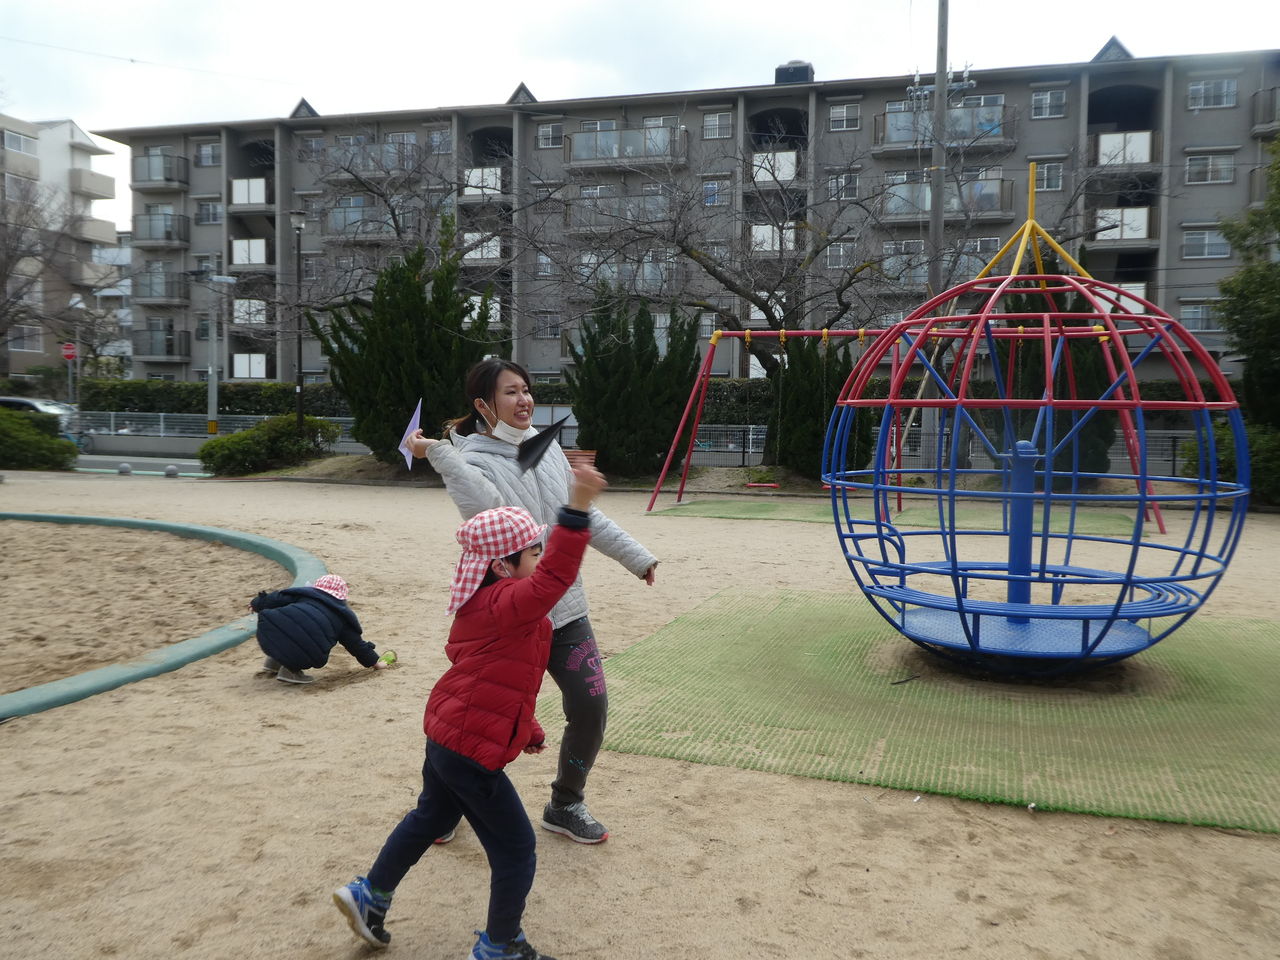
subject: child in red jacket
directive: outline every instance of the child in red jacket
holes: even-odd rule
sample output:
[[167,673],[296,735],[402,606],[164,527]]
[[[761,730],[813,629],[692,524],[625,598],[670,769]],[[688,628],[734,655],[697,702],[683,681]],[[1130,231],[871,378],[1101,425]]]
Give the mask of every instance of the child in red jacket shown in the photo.
[[450,590],[449,613],[456,613],[445,651],[452,665],[431,689],[423,721],[427,739],[422,791],[417,804],[391,833],[368,874],[334,891],[334,900],[357,935],[377,947],[390,944],[384,918],[397,884],[435,841],[452,831],[462,816],[468,820],[484,848],[492,870],[487,923],[469,955],[476,960],[551,960],[528,944],[520,923],[535,871],[535,835],[518,794],[502,768],[521,753],[540,753],[545,747],[543,730],[534,716],[534,705],[548,661],[552,631],[548,613],[575,580],[589,538],[588,509],[606,481],[591,465],[576,466],[569,502],[562,510],[543,552],[542,539],[546,529],[522,508],[506,506],[484,511],[462,524],[456,536],[463,549]]

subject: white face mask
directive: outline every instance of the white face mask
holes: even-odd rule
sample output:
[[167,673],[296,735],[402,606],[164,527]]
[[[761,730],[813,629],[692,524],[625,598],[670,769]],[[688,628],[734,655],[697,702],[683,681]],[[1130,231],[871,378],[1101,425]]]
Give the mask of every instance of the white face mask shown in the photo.
[[[525,431],[510,425],[495,417],[493,423],[489,423],[489,416],[482,413],[483,417],[491,435],[495,438],[517,446],[525,439]],[[489,411],[488,405],[481,401],[485,411]]]

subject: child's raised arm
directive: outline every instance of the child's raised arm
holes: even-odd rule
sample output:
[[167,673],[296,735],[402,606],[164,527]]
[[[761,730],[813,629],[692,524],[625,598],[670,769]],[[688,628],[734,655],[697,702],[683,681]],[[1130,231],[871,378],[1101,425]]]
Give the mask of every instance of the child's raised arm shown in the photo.
[[600,492],[608,485],[604,477],[592,464],[583,463],[572,467],[573,483],[570,489],[568,507],[583,512],[588,512],[593,502]]

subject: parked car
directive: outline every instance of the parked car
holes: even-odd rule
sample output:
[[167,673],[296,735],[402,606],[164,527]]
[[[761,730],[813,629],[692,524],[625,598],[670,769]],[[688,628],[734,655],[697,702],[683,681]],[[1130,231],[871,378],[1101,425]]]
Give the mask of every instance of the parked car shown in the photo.
[[79,412],[75,406],[53,400],[23,397],[5,396],[0,398],[0,408],[5,408],[23,412],[33,412],[57,415],[59,417],[60,429],[63,434],[70,434],[71,420]]

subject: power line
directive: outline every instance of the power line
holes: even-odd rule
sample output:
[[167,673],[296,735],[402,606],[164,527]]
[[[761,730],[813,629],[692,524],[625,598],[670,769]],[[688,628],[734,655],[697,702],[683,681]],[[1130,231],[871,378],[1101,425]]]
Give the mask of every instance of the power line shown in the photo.
[[285,85],[293,82],[282,80],[230,73],[196,67],[167,64],[143,59],[90,51],[42,42],[0,35],[0,40],[99,58],[119,61],[135,65],[155,66],[167,69],[206,74],[230,78]]

